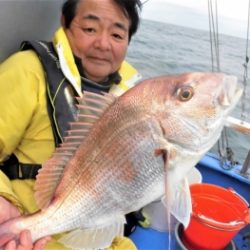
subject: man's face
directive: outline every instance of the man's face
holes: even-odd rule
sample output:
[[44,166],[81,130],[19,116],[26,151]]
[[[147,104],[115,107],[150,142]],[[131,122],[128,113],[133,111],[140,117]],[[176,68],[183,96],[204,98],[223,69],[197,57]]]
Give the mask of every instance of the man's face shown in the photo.
[[87,78],[96,82],[100,82],[106,79],[108,75],[118,70],[125,57],[127,51],[129,40],[129,28],[130,22],[119,7],[111,0],[80,0],[77,7],[76,14],[69,28],[65,30],[67,36],[74,55],[80,58]]

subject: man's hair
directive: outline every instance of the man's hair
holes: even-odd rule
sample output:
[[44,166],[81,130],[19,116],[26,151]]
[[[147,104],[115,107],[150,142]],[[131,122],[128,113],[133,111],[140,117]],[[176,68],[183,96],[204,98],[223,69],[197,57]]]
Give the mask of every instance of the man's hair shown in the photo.
[[[138,28],[140,21],[140,11],[142,7],[142,4],[140,0],[113,0],[122,10],[126,17],[130,20],[129,35],[129,40],[130,42],[131,38],[136,32]],[[65,28],[69,28],[72,21],[76,14],[77,7],[78,3],[82,0],[66,0],[63,5],[62,8],[62,15],[64,16],[65,24]]]

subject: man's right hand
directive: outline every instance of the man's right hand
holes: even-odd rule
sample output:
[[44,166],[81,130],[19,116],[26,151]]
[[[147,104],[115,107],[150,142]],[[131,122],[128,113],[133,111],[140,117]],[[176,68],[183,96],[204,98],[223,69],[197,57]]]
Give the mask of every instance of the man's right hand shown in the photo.
[[18,209],[11,203],[4,198],[2,197],[0,197],[0,224],[12,218],[20,216],[20,213]]
[[[19,236],[19,240],[18,245],[15,240],[12,240],[8,242],[3,246],[2,246],[4,250],[42,250],[44,249],[46,244],[51,238],[50,236],[45,237],[40,239],[34,243],[32,241],[31,234],[29,230],[25,230],[21,232]],[[14,218],[20,216],[20,212],[19,211],[14,205],[4,198],[0,196],[0,224],[12,218]]]

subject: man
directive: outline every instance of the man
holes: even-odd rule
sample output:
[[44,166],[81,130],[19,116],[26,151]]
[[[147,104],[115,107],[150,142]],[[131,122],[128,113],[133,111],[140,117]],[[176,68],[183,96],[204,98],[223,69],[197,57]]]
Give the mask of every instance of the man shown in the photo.
[[[0,160],[1,164],[0,179],[0,222],[4,222],[10,218],[18,216],[23,213],[32,213],[38,210],[33,195],[33,187],[36,174],[42,163],[49,159],[55,149],[63,140],[64,133],[68,128],[69,122],[75,119],[76,108],[74,96],[81,96],[82,91],[86,90],[99,92],[104,91],[119,95],[134,85],[140,77],[134,68],[124,61],[128,46],[131,38],[138,28],[139,20],[139,10],[141,6],[140,0],[68,0],[63,4],[61,21],[62,27],[58,29],[54,36],[53,43],[29,41],[24,43],[21,51],[13,55],[0,65],[0,91],[1,95],[0,102]],[[4,250],[43,249],[50,237],[46,237],[39,240],[33,245],[29,231],[23,231],[20,236],[19,244],[5,238]],[[133,243],[128,239],[120,237],[114,240],[111,249],[135,249]],[[47,244],[46,249],[66,249],[53,240]]]

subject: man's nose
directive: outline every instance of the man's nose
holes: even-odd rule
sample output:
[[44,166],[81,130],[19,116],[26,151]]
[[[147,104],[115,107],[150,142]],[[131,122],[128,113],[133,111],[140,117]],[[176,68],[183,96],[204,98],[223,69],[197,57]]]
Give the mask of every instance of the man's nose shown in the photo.
[[103,32],[101,33],[96,37],[95,46],[100,49],[103,50],[109,50],[111,47],[110,39],[111,39],[110,35],[106,34],[108,33]]

